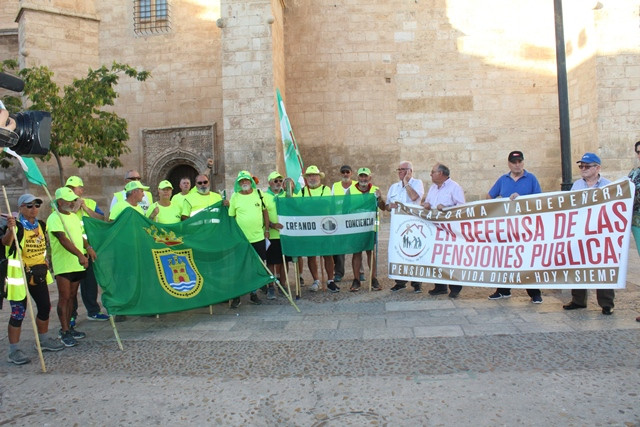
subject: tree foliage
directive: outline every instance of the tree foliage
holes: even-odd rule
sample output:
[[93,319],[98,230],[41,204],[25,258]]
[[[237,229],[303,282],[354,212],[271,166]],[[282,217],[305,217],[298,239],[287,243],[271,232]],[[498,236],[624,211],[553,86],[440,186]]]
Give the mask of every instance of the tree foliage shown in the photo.
[[[120,156],[131,151],[126,144],[129,138],[127,121],[104,107],[113,106],[118,94],[115,89],[122,74],[140,81],[144,81],[151,76],[148,71],[139,71],[128,65],[115,62],[109,67],[104,65],[96,70],[89,69],[86,77],[74,80],[61,91],[58,85],[53,81],[54,72],[44,66],[21,69],[18,74],[25,82],[23,95],[26,99],[27,109],[51,112],[52,120],[50,154],[42,158],[47,161],[52,154],[57,160],[62,180],[63,173],[60,158],[65,157],[72,158],[75,166],[82,167],[88,164],[94,164],[101,168],[116,168],[122,166]],[[5,96],[5,104],[10,112],[14,113],[20,110],[20,99],[14,96]],[[11,60],[2,62],[0,69],[16,69],[17,63]]]

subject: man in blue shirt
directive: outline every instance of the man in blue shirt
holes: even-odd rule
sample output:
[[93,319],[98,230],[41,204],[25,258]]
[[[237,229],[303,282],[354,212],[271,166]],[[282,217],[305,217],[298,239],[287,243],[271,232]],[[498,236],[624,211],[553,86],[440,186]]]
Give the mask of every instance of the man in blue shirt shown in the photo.
[[[542,192],[540,185],[536,177],[524,169],[524,154],[520,151],[512,151],[508,157],[508,164],[510,172],[500,177],[489,191],[487,197],[489,199],[500,197],[507,198],[514,200],[521,195],[526,195],[537,194]],[[502,299],[511,297],[511,288],[497,288],[495,293],[489,296],[490,300]],[[541,292],[539,289],[527,289],[527,292],[530,297],[532,302],[538,304],[542,303]]]

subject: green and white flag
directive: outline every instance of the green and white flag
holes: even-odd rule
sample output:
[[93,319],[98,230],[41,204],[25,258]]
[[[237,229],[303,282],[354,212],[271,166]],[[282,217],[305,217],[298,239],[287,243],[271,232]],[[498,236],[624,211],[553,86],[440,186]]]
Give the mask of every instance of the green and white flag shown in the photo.
[[22,157],[12,150],[6,147],[5,146],[4,151],[17,159],[21,166],[23,170],[28,181],[34,184],[42,186],[47,186],[46,182],[36,163],[34,159],[27,157]]
[[95,275],[103,291],[102,302],[110,314],[145,315],[183,311],[218,303],[251,292],[276,279],[268,273],[259,257],[238,226],[235,219],[228,216],[228,209],[219,202],[184,221],[174,224],[161,224],[153,222],[132,209],[125,209],[115,222],[108,223],[88,217],[83,219],[89,241],[96,251],[97,257],[94,266]]
[[299,192],[301,188],[305,186],[305,182],[302,173],[304,167],[293,132],[279,89],[276,89],[277,94],[278,110],[280,122],[280,126],[286,171],[286,175],[293,180],[296,184],[294,191]]
[[283,225],[280,235],[283,254],[290,256],[309,256],[350,254],[373,249],[375,241],[377,203],[375,195],[371,194],[322,197],[308,197],[276,198],[279,223]]

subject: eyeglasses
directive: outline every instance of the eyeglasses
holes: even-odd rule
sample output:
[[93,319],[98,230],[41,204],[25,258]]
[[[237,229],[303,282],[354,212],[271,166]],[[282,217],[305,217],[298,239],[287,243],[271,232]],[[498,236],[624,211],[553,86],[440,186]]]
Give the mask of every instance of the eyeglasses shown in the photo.
[[283,181],[283,179],[274,179],[273,182],[278,183],[282,183]]
[[406,171],[410,170],[410,168],[400,168],[396,169],[397,172]]
[[29,209],[36,208],[40,208],[42,204],[38,203],[33,204],[32,203],[23,205],[25,208]]
[[598,165],[578,165],[578,168],[582,170],[583,169],[589,169],[593,167],[595,167]]
[[205,185],[209,183],[208,181],[197,181],[197,185]]
[[141,177],[137,176],[139,177],[128,177],[125,179],[133,181],[137,181],[141,180]]

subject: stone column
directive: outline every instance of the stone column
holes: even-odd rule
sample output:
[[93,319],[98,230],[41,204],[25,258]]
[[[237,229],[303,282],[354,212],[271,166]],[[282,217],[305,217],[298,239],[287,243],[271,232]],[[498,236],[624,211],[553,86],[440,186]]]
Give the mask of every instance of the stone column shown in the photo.
[[[225,177],[225,188],[230,191],[239,170],[248,170],[261,179],[261,188],[266,182],[267,174],[276,167],[276,129],[274,96],[274,44],[271,25],[275,22],[271,0],[255,0],[249,1],[221,0],[221,17],[217,24],[221,29],[223,121],[224,145],[223,163],[221,167]],[[274,5],[281,7],[277,0]],[[283,44],[279,42],[280,50]]]

